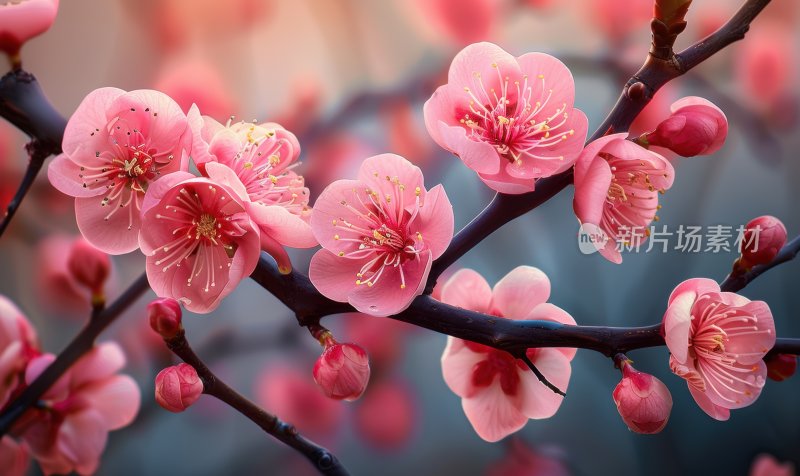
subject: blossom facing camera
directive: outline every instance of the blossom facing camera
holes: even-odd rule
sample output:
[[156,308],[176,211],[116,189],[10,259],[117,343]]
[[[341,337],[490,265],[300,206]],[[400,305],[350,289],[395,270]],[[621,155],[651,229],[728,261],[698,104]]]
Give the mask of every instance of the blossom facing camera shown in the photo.
[[649,374],[635,370],[627,361],[622,361],[622,368],[623,378],[616,387],[612,395],[618,411],[623,420],[631,431],[643,434],[652,434],[659,433],[666,425],[669,418],[673,402],[668,388],[657,378]]
[[772,216],[767,215],[758,217],[747,223],[742,240],[741,258],[740,263],[745,269],[749,269],[754,266],[769,263],[776,257],[787,241],[787,231],[783,223],[778,219]]
[[671,352],[670,367],[675,374],[686,380],[691,394],[701,409],[716,420],[728,420],[731,410],[749,406],[758,398],[765,383],[767,368],[763,358],[776,342],[775,328],[772,313],[764,301],[751,301],[735,293],[723,292],[715,281],[703,278],[694,278],[683,282],[675,288],[669,298],[668,307],[663,319],[663,330],[667,346]]
[[70,274],[74,277],[75,281],[89,289],[92,292],[93,298],[102,297],[105,283],[110,273],[111,267],[111,262],[109,256],[105,253],[99,250],[84,239],[78,238],[72,245],[70,250],[67,264]]
[[10,56],[15,57],[24,43],[48,30],[54,22],[59,6],[59,0],[20,0],[22,1],[6,2],[0,5],[0,49]]
[[797,356],[789,354],[778,354],[767,358],[766,363],[768,372],[767,376],[772,380],[780,382],[788,379],[795,374],[797,367]]
[[657,220],[656,213],[659,208],[658,195],[671,187],[674,179],[674,168],[664,157],[627,140],[625,132],[602,137],[587,145],[576,162],[574,183],[575,191],[573,206],[576,215],[581,224],[589,224],[599,227],[609,239],[597,244],[598,250],[603,257],[616,264],[622,263],[622,257],[617,245],[621,243],[637,245],[646,239],[646,230],[652,221]]
[[182,363],[177,365],[165,368],[155,377],[155,398],[158,404],[164,409],[174,413],[179,413],[184,411],[197,401],[200,397],[203,391],[203,383],[196,371],[191,365]]
[[358,399],[366,389],[370,375],[369,357],[365,351],[358,345],[346,343],[342,344],[333,342],[326,346],[323,352],[317,360],[313,369],[314,380],[326,396],[333,399],[351,401]]
[[656,130],[646,135],[646,139],[649,145],[664,147],[684,157],[691,157],[699,155],[711,155],[722,147],[726,139],[728,131],[728,121],[721,109],[706,99],[699,97],[684,97],[671,105],[671,115],[657,126]]
[[407,308],[415,297],[423,293],[432,262],[444,252],[453,236],[454,216],[450,202],[441,184],[426,191],[421,170],[402,157],[392,154],[383,154],[366,159],[360,167],[357,180],[339,180],[328,186],[316,200],[311,219],[311,225],[315,236],[323,248],[313,256],[309,269],[309,278],[320,293],[335,301],[348,302],[360,312],[381,317],[396,314]]
[[138,236],[141,225],[140,213],[144,197],[151,184],[164,175],[180,170],[187,170],[192,137],[186,116],[175,101],[162,93],[151,90],[139,90],[128,92],[114,88],[101,88],[90,93],[81,103],[66,125],[62,147],[63,153],[54,158],[48,169],[48,177],[52,185],[64,194],[75,197],[76,220],[81,233],[87,241],[102,251],[114,255],[128,253],[138,248]]
[[170,339],[176,336],[182,329],[182,311],[179,302],[172,298],[157,298],[149,303],[147,307],[148,317],[151,329],[165,339]]
[[575,93],[572,73],[558,59],[543,53],[529,53],[516,58],[492,43],[471,44],[457,54],[450,67],[447,84],[438,88],[424,106],[424,118],[428,132],[437,144],[456,155],[492,189],[501,193],[518,194],[533,191],[537,179],[557,174],[572,167],[584,146],[588,125],[586,114],[573,107]]

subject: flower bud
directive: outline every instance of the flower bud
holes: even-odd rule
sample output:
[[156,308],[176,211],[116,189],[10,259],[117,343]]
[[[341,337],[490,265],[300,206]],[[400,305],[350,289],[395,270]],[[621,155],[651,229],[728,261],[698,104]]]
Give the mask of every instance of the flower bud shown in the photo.
[[365,351],[359,346],[354,344],[339,344],[331,339],[316,362],[313,369],[313,376],[315,381],[325,395],[332,399],[352,401],[360,397],[366,388],[370,374],[369,358]]
[[198,400],[203,391],[203,384],[195,369],[190,365],[183,363],[174,366],[168,367],[164,369],[156,376],[155,383],[155,397],[158,404],[163,408],[171,412],[178,413],[182,412]]
[[92,293],[93,299],[102,298],[104,285],[110,273],[111,263],[109,256],[105,253],[99,250],[82,238],[78,238],[71,246],[67,263],[68,271],[78,283],[88,288]]
[[765,215],[756,218],[747,223],[742,240],[741,250],[742,254],[741,265],[746,269],[759,265],[771,262],[785,244],[787,239],[787,232],[785,227],[782,222],[773,216]]
[[182,329],[182,311],[179,303],[175,299],[169,298],[157,298],[147,305],[147,309],[151,328],[164,339],[169,339],[175,337]]
[[789,354],[779,354],[772,356],[766,360],[767,370],[767,377],[775,381],[783,381],[793,376],[797,368],[797,356]]
[[728,130],[728,125],[726,116],[720,109],[708,100],[698,97],[684,97],[671,105],[671,115],[657,126],[656,130],[646,135],[646,140],[649,145],[664,147],[684,157],[690,157],[700,155],[711,155],[722,147],[726,138]]
[[626,361],[622,361],[623,378],[614,390],[612,395],[620,415],[631,431],[643,434],[654,434],[659,432],[666,426],[672,407],[672,400],[670,392],[660,380],[649,374],[637,371]]
[[59,4],[58,0],[28,0],[23,2],[5,2],[0,5],[0,29],[3,33],[0,37],[0,50],[13,57],[17,55],[22,45],[30,39],[48,30],[54,22]]

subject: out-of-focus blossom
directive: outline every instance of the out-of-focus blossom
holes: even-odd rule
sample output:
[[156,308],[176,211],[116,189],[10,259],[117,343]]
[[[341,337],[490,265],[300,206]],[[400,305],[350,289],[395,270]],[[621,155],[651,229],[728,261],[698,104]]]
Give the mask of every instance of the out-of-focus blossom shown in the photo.
[[75,280],[74,276],[68,269],[68,262],[72,245],[78,237],[55,234],[47,237],[36,244],[35,263],[35,280],[37,287],[41,290],[39,303],[47,310],[61,317],[86,318],[91,308],[87,294],[81,285]]
[[666,343],[671,353],[669,366],[673,372],[687,381],[689,390],[698,405],[711,417],[718,420],[728,420],[731,410],[745,407],[753,403],[761,393],[767,374],[767,367],[762,359],[774,345],[776,338],[774,321],[769,307],[762,301],[751,301],[735,293],[723,292],[715,281],[703,278],[694,278],[679,284],[670,295],[668,307],[663,319],[663,327]]
[[383,113],[386,123],[386,129],[388,136],[388,148],[402,157],[411,157],[416,165],[423,166],[428,164],[428,159],[431,155],[431,143],[429,138],[418,122],[410,103],[404,98],[400,100],[389,101],[384,108]]
[[400,448],[408,442],[412,435],[415,427],[417,411],[415,405],[413,395],[407,385],[403,381],[390,380],[376,382],[371,386],[355,408],[354,422],[357,430],[362,438],[369,444],[377,449],[390,450]]
[[147,307],[148,317],[151,329],[164,339],[169,339],[175,337],[182,329],[182,311],[179,302],[172,298],[159,298],[150,302]]
[[326,396],[333,399],[351,401],[358,399],[367,387],[370,375],[369,357],[363,348],[355,344],[346,343],[342,345],[331,338],[325,345],[325,349],[315,363],[313,370],[314,380]]
[[787,237],[787,231],[783,223],[778,219],[772,216],[766,215],[755,218],[746,224],[742,240],[742,256],[740,260],[740,264],[744,269],[748,269],[754,266],[769,263],[774,259],[786,243]]
[[289,258],[283,246],[306,248],[316,246],[317,242],[312,232],[309,220],[311,212],[308,206],[309,192],[305,186],[303,177],[294,172],[300,152],[300,147],[295,136],[277,124],[271,123],[258,124],[240,122],[226,127],[209,117],[201,117],[196,108],[188,113],[194,133],[193,159],[201,172],[215,180],[224,179],[225,171],[221,166],[225,166],[233,172],[245,191],[243,195],[245,208],[260,228],[261,247],[275,258],[282,272],[288,273],[291,269]]
[[767,369],[767,377],[775,381],[783,381],[791,377],[796,373],[798,356],[789,354],[778,354],[768,358],[766,361]]
[[308,154],[310,166],[307,171],[306,176],[308,182],[314,190],[319,190],[338,179],[355,176],[364,157],[374,156],[379,152],[368,143],[353,135],[339,133],[325,137],[314,143],[309,145]]
[[28,450],[8,436],[4,436],[0,442],[0,468],[2,468],[4,476],[25,476],[30,462],[30,458]]
[[574,210],[581,225],[591,225],[600,229],[608,239],[603,242],[593,242],[602,256],[614,263],[622,263],[622,257],[616,245],[621,242],[634,245],[642,243],[646,238],[646,229],[656,217],[658,206],[658,194],[670,188],[674,179],[674,168],[664,157],[627,140],[625,132],[601,137],[588,145],[577,160],[575,168],[575,185]]
[[657,378],[649,374],[635,370],[628,361],[622,361],[622,369],[623,377],[614,390],[612,395],[618,411],[623,420],[630,430],[643,434],[652,434],[659,433],[667,424],[673,403],[671,395],[667,387]]
[[275,122],[283,125],[286,129],[302,134],[314,121],[318,120],[323,99],[323,93],[321,81],[310,72],[302,76],[296,78],[292,81],[284,107],[271,116],[275,118]]
[[90,93],[81,103],[67,124],[62,145],[63,152],[49,164],[48,176],[52,185],[65,194],[75,197],[75,207],[77,222],[82,234],[92,245],[109,254],[123,254],[138,248],[138,236],[141,225],[140,211],[145,193],[160,176],[179,170],[186,170],[192,139],[186,116],[172,99],[160,92],[149,90],[125,91],[114,88],[101,88]]
[[790,91],[795,84],[796,70],[795,62],[786,60],[789,58],[797,58],[797,47],[793,37],[793,32],[778,25],[767,27],[761,24],[761,28],[751,31],[748,35],[747,42],[743,42],[735,57],[735,68],[736,78],[743,93],[741,98],[748,102],[750,106],[760,111],[768,111]]
[[407,335],[415,330],[414,326],[392,319],[382,319],[359,313],[351,313],[346,316],[344,323],[345,329],[348,340],[359,343],[368,352],[371,369],[380,371],[391,368],[402,355]]
[[[441,359],[444,379],[449,388],[462,399],[462,405],[468,419],[479,436],[489,442],[497,441],[521,429],[529,419],[541,419],[553,416],[564,399],[540,382],[522,359],[517,359],[507,352],[464,340],[448,337],[447,344]],[[547,301],[550,294],[550,282],[546,275],[535,267],[521,266],[511,271],[492,288],[477,272],[469,269],[461,269],[444,285],[441,298],[443,302],[466,309],[490,314],[500,318],[542,320],[574,325],[575,321],[568,313]],[[539,348],[527,350],[527,357],[551,383],[561,390],[566,392],[571,372],[570,363],[577,349],[557,348]]]
[[490,40],[494,29],[501,12],[502,2],[498,0],[414,0],[411,5],[412,13],[417,21],[422,23],[436,33],[436,38],[446,37],[451,43],[460,46],[479,41]]
[[175,100],[185,113],[188,113],[192,105],[196,104],[203,113],[209,116],[217,118],[228,118],[236,109],[235,102],[218,70],[213,67],[209,62],[201,58],[196,58],[182,61],[165,67],[160,72],[155,82],[154,88],[163,92]]
[[12,57],[16,56],[24,43],[48,30],[53,24],[58,10],[59,0],[23,0],[0,3],[0,49]]
[[795,468],[793,463],[791,462],[780,463],[774,456],[767,454],[760,454],[755,459],[750,469],[749,476],[795,476]]
[[150,187],[142,205],[142,229],[140,239],[141,251],[147,256],[146,269],[149,283],[158,296],[176,299],[192,312],[207,313],[215,309],[224,297],[231,293],[241,280],[249,276],[258,262],[260,251],[258,229],[249,216],[245,205],[246,191],[231,170],[219,164],[222,169],[227,169],[228,177],[224,182],[195,177],[187,172],[175,172],[164,177]]
[[[35,415],[27,422],[22,437],[33,456],[37,460],[45,474],[65,474],[74,471],[82,475],[92,475],[97,469],[109,432],[129,425],[137,414],[140,403],[140,391],[132,378],[116,373],[125,365],[125,357],[117,344],[105,343],[96,347],[77,361],[41,398],[42,410],[35,410]],[[26,379],[29,384],[53,362],[55,356],[48,353],[32,361],[26,372]]]
[[589,0],[588,8],[582,7],[583,11],[589,15],[588,20],[592,26],[597,27],[605,36],[610,43],[615,44],[622,42],[629,36],[639,31],[647,31],[653,14],[653,0],[627,0],[623,6],[616,0]]
[[375,316],[388,316],[405,310],[414,298],[423,292],[432,262],[444,252],[453,236],[454,220],[452,207],[442,185],[426,190],[421,170],[403,158],[393,154],[383,154],[366,159],[362,164],[357,180],[339,180],[327,187],[316,201],[311,219],[314,235],[323,247],[311,258],[309,277],[316,288],[325,296],[338,302],[348,302],[361,312]]
[[38,343],[35,331],[20,310],[8,299],[0,294],[0,409],[6,404],[10,396],[24,380],[24,372],[28,362],[39,354]]
[[672,104],[670,116],[659,124],[653,133],[647,134],[646,139],[649,144],[664,147],[684,157],[692,157],[698,155],[711,155],[720,149],[724,143],[728,132],[728,123],[725,114],[715,105],[706,99],[698,97],[685,97]]
[[75,281],[88,289],[92,294],[92,300],[99,298],[103,300],[105,284],[111,272],[111,260],[107,254],[99,250],[83,238],[78,238],[72,243],[67,262],[67,268]]
[[569,476],[570,472],[564,463],[557,458],[531,448],[518,438],[512,438],[507,453],[500,459],[490,465],[486,472],[487,476]]
[[295,426],[299,432],[315,437],[324,437],[329,436],[336,431],[342,421],[344,416],[341,402],[327,398],[318,389],[311,378],[296,368],[286,365],[279,366],[275,365],[265,370],[257,380],[255,391],[257,400],[269,412],[275,414],[284,421]]
[[196,371],[191,365],[182,363],[177,365],[168,367],[159,372],[155,379],[155,400],[161,407],[168,411],[175,413],[179,413],[184,411],[197,401],[203,393],[203,383]]
[[516,58],[492,43],[477,43],[467,47],[457,54],[450,67],[447,84],[438,88],[424,106],[424,118],[429,134],[442,147],[455,154],[490,187],[498,192],[518,194],[534,190],[536,179],[556,174],[571,168],[583,148],[588,126],[586,115],[573,107],[575,93],[572,74],[558,59],[543,53],[529,53]]

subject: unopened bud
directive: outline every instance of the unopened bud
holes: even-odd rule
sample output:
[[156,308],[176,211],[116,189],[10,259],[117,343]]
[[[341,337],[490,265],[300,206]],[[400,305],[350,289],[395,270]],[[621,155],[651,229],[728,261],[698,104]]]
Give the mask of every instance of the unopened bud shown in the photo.
[[671,115],[657,126],[656,130],[646,135],[646,140],[649,145],[668,148],[677,154],[686,157],[701,155],[710,155],[719,150],[724,143],[728,132],[728,123],[725,114],[715,105],[706,99],[698,97],[684,97],[671,105]]
[[155,383],[155,398],[158,404],[163,408],[171,412],[179,413],[184,411],[199,399],[203,391],[203,384],[195,369],[190,365],[183,363],[174,366],[168,367],[164,369],[156,376]]
[[786,243],[787,237],[787,232],[785,227],[781,221],[773,216],[765,215],[756,218],[747,223],[742,239],[742,249],[741,266],[746,269],[750,269],[754,266],[768,263],[772,261]]
[[176,336],[182,329],[182,312],[180,304],[175,299],[169,298],[157,298],[147,305],[147,309],[150,325],[153,330],[165,339],[170,339]]
[[353,344],[339,344],[331,339],[323,352],[317,360],[313,369],[313,376],[315,381],[325,395],[332,399],[352,401],[361,396],[366,388],[369,380],[370,372],[369,359],[367,354],[360,346]]
[[660,380],[649,374],[635,370],[628,361],[622,361],[623,378],[614,390],[612,395],[620,415],[629,429],[637,433],[646,434],[654,434],[659,432],[666,426],[672,407],[672,400],[670,392]]
[[797,368],[797,356],[789,354],[777,354],[766,359],[767,371],[768,369],[767,377],[775,381],[783,381],[793,376]]
[[105,253],[99,250],[82,238],[77,238],[70,248],[67,264],[68,271],[77,282],[91,291],[94,304],[104,302],[104,285],[110,273],[111,267],[111,262],[109,256]]

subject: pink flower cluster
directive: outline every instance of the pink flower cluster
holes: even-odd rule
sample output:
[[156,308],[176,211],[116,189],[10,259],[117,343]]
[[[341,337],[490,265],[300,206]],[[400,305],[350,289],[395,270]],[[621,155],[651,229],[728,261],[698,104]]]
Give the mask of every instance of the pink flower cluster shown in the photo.
[[[12,476],[21,476],[26,473],[31,455],[36,459],[45,474],[66,474],[74,471],[82,475],[93,474],[97,469],[109,432],[129,425],[137,414],[140,403],[140,391],[131,377],[117,374],[126,362],[119,345],[104,343],[97,346],[78,360],[40,399],[40,404],[26,412],[14,425],[0,445],[0,461],[9,462],[2,470]],[[26,318],[10,301],[0,295],[0,396],[0,410],[10,403],[12,397],[29,385],[56,359],[54,355],[41,353],[35,332]]]

